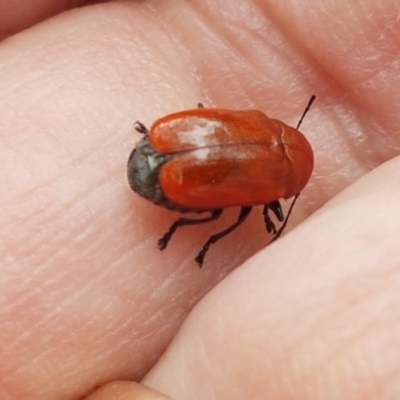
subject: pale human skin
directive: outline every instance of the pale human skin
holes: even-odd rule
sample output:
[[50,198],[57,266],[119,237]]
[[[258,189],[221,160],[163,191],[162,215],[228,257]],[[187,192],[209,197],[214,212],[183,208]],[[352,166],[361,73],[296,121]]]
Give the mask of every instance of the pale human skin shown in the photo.
[[[400,78],[400,6],[398,1],[240,1],[219,0],[109,2],[50,16],[78,2],[19,0],[20,7],[6,0],[0,1],[0,24],[3,36],[12,35],[0,44],[0,167],[2,174],[0,181],[0,399],[111,399],[162,399],[167,398],[130,381],[139,381],[175,400],[248,399],[322,400],[400,399],[400,244],[400,160]],[[295,209],[285,236],[269,247],[259,207],[241,228],[211,248],[200,271],[193,260],[205,239],[234,220],[238,210],[228,210],[222,220],[209,225],[186,228],[176,234],[164,252],[157,251],[156,241],[179,215],[150,204],[129,190],[125,174],[127,158],[139,136],[132,128],[138,118],[148,126],[155,118],[174,111],[196,107],[196,103],[237,109],[255,108],[295,126],[311,94],[318,97],[301,127],[315,150],[315,170]],[[25,1],[31,13],[21,15]]]

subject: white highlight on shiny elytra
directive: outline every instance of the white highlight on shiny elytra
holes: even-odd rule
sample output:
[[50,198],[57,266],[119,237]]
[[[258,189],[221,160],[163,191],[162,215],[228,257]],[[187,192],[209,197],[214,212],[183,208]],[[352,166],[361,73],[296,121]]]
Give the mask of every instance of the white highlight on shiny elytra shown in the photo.
[[203,148],[202,148],[195,150],[195,155],[196,159],[201,160],[207,160],[210,152],[210,148],[205,147]]
[[171,131],[175,129],[174,128],[175,123],[179,126],[179,130],[182,135],[185,135],[185,142],[192,144],[197,148],[209,147],[209,146],[214,144],[218,144],[218,140],[215,136],[215,131],[218,129],[223,129],[223,124],[221,121],[198,117],[191,117],[188,121],[188,126],[187,130],[183,125],[182,120],[178,120],[169,122]]

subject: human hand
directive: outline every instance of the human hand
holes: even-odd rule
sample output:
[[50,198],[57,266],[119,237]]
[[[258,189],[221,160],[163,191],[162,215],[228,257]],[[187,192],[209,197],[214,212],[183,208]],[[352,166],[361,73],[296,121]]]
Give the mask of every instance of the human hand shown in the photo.
[[[399,294],[398,272],[398,159],[382,164],[398,154],[400,142],[398,131],[398,6],[396,2],[349,4],[285,2],[220,2],[133,2],[100,4],[61,14],[0,43],[1,138],[2,202],[0,209],[1,235],[0,381],[1,399],[77,399],[89,393],[95,387],[117,379],[140,379],[148,372],[144,382],[176,399],[273,399],[397,399]],[[189,311],[205,293],[269,241],[257,209],[240,229],[211,249],[200,271],[192,261],[204,239],[235,217],[235,209],[213,225],[181,229],[163,253],[157,250],[156,241],[177,215],[147,203],[129,190],[125,174],[126,160],[138,137],[131,126],[137,118],[147,124],[167,113],[196,106],[197,102],[228,108],[257,108],[294,126],[311,94],[318,97],[302,126],[315,151],[315,171],[294,212],[291,227],[320,207],[325,206],[286,236],[257,253],[206,296],[186,320]],[[163,358],[157,361],[185,319],[184,325]]]

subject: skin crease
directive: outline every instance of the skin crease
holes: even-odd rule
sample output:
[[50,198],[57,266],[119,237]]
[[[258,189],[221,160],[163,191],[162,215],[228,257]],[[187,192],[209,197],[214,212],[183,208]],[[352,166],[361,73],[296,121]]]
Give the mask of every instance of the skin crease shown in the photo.
[[24,29],[26,29],[56,14],[73,7],[82,5],[89,2],[86,0],[61,0],[57,1],[41,0],[15,0],[11,1],[5,0],[0,0],[0,13],[1,17],[0,34],[0,39],[2,40]]
[[135,382],[123,381],[115,381],[104,385],[85,398],[85,400],[156,400],[171,400],[170,398],[163,395],[145,386]]
[[[198,1],[153,1],[99,4],[59,14],[0,43],[0,134],[0,194],[0,399],[80,399],[105,383],[126,379],[140,381],[175,399],[325,399],[400,399],[398,334],[400,317],[399,177],[400,127],[399,5],[397,1],[251,1]],[[157,251],[155,242],[179,215],[154,206],[128,190],[126,161],[139,136],[132,127],[137,118],[147,125],[164,114],[195,107],[197,102],[227,108],[255,108],[295,126],[311,94],[318,97],[301,128],[315,151],[315,170],[293,213],[287,235],[269,247],[259,208],[239,230],[211,248],[201,271],[192,260],[209,235],[225,227],[237,216],[237,210],[229,210],[219,222],[178,232],[164,252]],[[119,399],[158,399],[145,388],[116,383]],[[92,396],[115,398],[108,385]],[[192,307],[213,287],[190,315]],[[16,25],[15,32],[29,25]]]

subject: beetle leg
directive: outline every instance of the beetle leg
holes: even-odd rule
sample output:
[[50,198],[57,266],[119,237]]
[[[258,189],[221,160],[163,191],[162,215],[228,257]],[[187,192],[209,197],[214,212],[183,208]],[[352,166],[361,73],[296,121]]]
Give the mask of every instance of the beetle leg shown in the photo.
[[204,245],[202,249],[198,254],[195,259],[196,263],[199,264],[200,269],[203,263],[204,258],[210,246],[218,241],[230,233],[239,226],[246,220],[252,209],[252,207],[245,206],[247,207],[241,207],[240,213],[236,222],[226,229],[211,236]]
[[287,224],[288,220],[290,216],[294,206],[300,194],[299,192],[294,198],[287,213],[286,217],[278,231],[275,233],[270,243],[271,243],[280,237]]
[[284,217],[281,206],[279,201],[274,201],[274,202],[264,205],[263,214],[266,227],[268,233],[276,234],[276,228],[268,213],[269,210],[271,210],[278,220],[278,221],[282,222],[284,221]]
[[139,121],[136,121],[134,124],[134,126],[136,130],[137,131],[144,134],[148,134],[149,132],[145,125]]
[[269,208],[267,207],[269,206],[265,206],[264,209],[263,213],[264,215],[264,220],[266,228],[268,233],[275,235],[277,231],[276,232],[276,227],[274,223],[271,219],[268,213]]
[[160,250],[164,250],[167,246],[172,236],[178,228],[187,225],[193,225],[205,223],[210,222],[217,219],[221,216],[223,209],[216,209],[212,211],[210,216],[205,218],[197,219],[181,218],[174,222],[164,236],[160,239],[159,239],[157,243]]
[[269,203],[268,207],[274,214],[278,220],[278,221],[283,222],[284,220],[284,216],[281,205],[279,201],[275,201],[271,203]]

